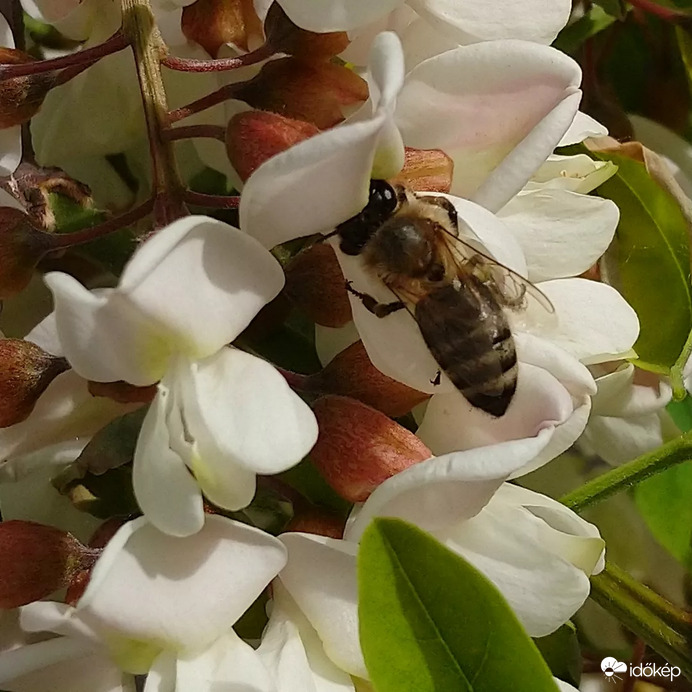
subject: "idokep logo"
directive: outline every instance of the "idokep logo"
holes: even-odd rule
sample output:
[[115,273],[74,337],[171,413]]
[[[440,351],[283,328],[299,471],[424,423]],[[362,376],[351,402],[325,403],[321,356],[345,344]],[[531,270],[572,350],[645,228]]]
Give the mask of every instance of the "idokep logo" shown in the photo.
[[618,660],[612,657],[606,657],[601,662],[601,668],[608,681],[613,681],[622,679],[623,674],[629,673],[630,677],[635,678],[647,677],[647,679],[659,677],[667,679],[671,681],[681,675],[681,669],[677,666],[650,664],[643,663],[633,666]]

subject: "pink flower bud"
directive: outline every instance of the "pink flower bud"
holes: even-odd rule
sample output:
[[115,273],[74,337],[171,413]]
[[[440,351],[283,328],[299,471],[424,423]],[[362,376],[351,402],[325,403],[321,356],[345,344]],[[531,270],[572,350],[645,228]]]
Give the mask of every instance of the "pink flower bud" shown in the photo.
[[311,389],[350,397],[366,404],[389,416],[396,417],[406,414],[416,405],[427,399],[429,395],[409,387],[389,377],[378,370],[371,362],[361,340],[342,351],[320,372],[308,378],[307,387]]
[[123,381],[105,383],[90,381],[88,383],[88,390],[93,396],[102,397],[107,397],[115,401],[123,404],[140,403],[146,404],[152,401],[157,392],[157,385],[144,386],[138,387]]
[[405,147],[405,161],[403,169],[391,182],[403,184],[417,191],[424,191],[449,193],[451,186],[454,164],[452,160],[442,150],[423,150]]
[[319,424],[319,437],[310,454],[312,461],[333,489],[342,497],[352,502],[364,501],[383,481],[419,462],[431,457],[432,453],[415,435],[380,412],[362,403],[347,397],[328,395],[317,400],[312,407]]
[[343,538],[343,533],[345,525],[345,519],[328,513],[321,510],[310,509],[303,511],[298,510],[298,512],[287,526],[285,531],[290,532],[298,532],[309,533],[339,539]]
[[328,327],[341,327],[352,320],[352,313],[343,275],[334,251],[331,246],[324,243],[318,243],[295,256],[285,268],[286,278],[285,290],[288,297],[316,323]]
[[313,124],[298,120],[294,120],[274,113],[259,111],[251,111],[238,114],[231,118],[226,129],[226,145],[228,157],[239,176],[244,181],[265,161],[294,145],[317,134],[319,130]]

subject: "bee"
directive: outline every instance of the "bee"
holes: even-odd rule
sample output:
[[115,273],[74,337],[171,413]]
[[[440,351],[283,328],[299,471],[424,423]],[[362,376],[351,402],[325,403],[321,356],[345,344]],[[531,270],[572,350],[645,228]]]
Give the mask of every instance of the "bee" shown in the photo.
[[439,384],[442,370],[471,404],[495,417],[504,415],[516,390],[518,369],[515,343],[505,310],[524,310],[531,296],[551,314],[554,310],[549,300],[530,282],[476,249],[459,237],[459,222],[455,208],[448,198],[440,196],[420,196],[403,186],[390,184],[382,180],[371,180],[369,202],[360,213],[337,226],[332,235],[338,236],[341,251],[348,255],[361,256],[365,268],[379,278],[392,292],[397,299],[389,303],[378,302],[374,297],[358,291],[347,281],[348,291],[358,297],[369,311],[381,318],[406,308],[415,320],[426,344],[440,368],[431,384]]

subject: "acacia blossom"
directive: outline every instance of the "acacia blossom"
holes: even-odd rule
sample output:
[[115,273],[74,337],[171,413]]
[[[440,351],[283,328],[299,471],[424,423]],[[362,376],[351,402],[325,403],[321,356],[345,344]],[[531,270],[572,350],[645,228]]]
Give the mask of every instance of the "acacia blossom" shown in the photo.
[[[59,674],[56,692],[110,692],[135,690],[132,675],[148,673],[145,692],[210,692],[222,684],[242,685],[264,692],[275,692],[270,676],[258,654],[235,634],[231,628],[286,562],[286,552],[279,540],[253,527],[218,516],[209,516],[200,532],[184,539],[162,534],[142,517],[126,524],[113,536],[94,567],[87,589],[74,607],[54,602],[37,602],[19,609],[19,624],[27,640],[0,653],[0,686],[13,692],[32,689],[30,685]],[[38,632],[43,640],[35,643],[26,636]]]
[[[240,226],[269,247],[306,233],[327,232],[365,206],[370,177],[394,176],[403,163],[403,143],[442,149],[456,159],[452,190],[459,187],[470,199],[449,195],[460,221],[460,237],[533,282],[554,304],[557,320],[546,319],[545,310],[535,305],[511,321],[519,360],[519,387],[505,416],[495,420],[469,404],[445,376],[436,384],[437,366],[413,320],[404,310],[380,319],[365,309],[359,299],[349,294],[355,325],[373,364],[385,374],[417,390],[433,394],[418,435],[437,454],[536,435],[541,429],[552,429],[553,437],[533,463],[538,466],[568,448],[584,430],[596,384],[585,365],[610,360],[629,353],[639,331],[636,314],[612,287],[572,276],[586,271],[610,244],[619,217],[615,204],[549,183],[560,175],[546,170],[547,158],[557,144],[603,128],[589,118],[577,116],[579,72],[575,64],[552,49],[516,41],[490,42],[454,50],[422,63],[404,78],[400,46],[394,34],[381,34],[373,47],[370,78],[371,100],[345,124],[311,138],[266,161],[248,178],[241,197]],[[386,303],[396,299],[378,278],[364,271],[359,257],[346,256],[331,239],[343,272],[356,289]],[[582,172],[578,185],[585,191],[606,173]],[[513,80],[521,84],[527,103],[518,105]],[[503,99],[512,98],[512,115],[504,117]],[[533,188],[526,186],[530,176],[538,171],[541,176]],[[554,220],[567,210],[567,222],[556,225]],[[306,219],[302,211],[309,205],[312,213]],[[525,86],[533,77],[536,89]],[[490,114],[479,120],[477,112]]]
[[328,657],[342,669],[356,676],[368,679],[358,639],[356,562],[359,539],[372,518],[379,516],[399,517],[416,524],[473,564],[497,586],[531,636],[545,636],[567,621],[585,601],[589,592],[589,576],[603,569],[603,542],[596,528],[556,501],[503,481],[541,451],[542,440],[533,438],[435,457],[414,465],[380,484],[364,503],[354,508],[341,540],[303,533],[286,533],[279,536],[288,549],[288,562],[278,578],[318,635]]
[[[7,176],[12,174],[20,163],[21,157],[21,125],[16,125],[6,128],[0,129],[0,176]],[[4,16],[0,12],[0,46],[11,48],[15,47],[14,38],[9,24]]]
[[[269,363],[226,345],[235,339],[264,304],[276,296],[284,281],[279,264],[252,239],[226,224],[204,217],[187,217],[165,228],[141,246],[126,267],[117,288],[91,293],[67,274],[49,273],[45,279],[55,297],[54,325],[61,350],[75,372],[64,374],[98,382],[124,381],[140,387],[157,383],[157,392],[142,425],[135,453],[133,475],[134,492],[143,511],[159,529],[175,535],[187,535],[200,529],[203,522],[202,493],[219,506],[235,510],[247,506],[255,494],[255,473],[275,474],[299,462],[314,444],[318,429],[313,414]],[[69,403],[55,381],[45,393],[47,407],[39,406],[26,421],[4,431],[6,444],[16,443],[26,453],[22,440],[52,415],[58,429],[70,419],[70,412],[80,405],[79,398]],[[49,425],[47,443],[58,441]],[[52,408],[62,395],[63,410]],[[78,415],[74,424],[83,424]]]

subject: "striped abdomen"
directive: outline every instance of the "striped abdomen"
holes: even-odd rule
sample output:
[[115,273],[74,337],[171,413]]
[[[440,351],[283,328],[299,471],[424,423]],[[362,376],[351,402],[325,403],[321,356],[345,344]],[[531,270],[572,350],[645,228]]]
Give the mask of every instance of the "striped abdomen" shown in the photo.
[[416,302],[415,317],[425,342],[440,367],[471,404],[497,417],[504,414],[515,392],[517,380],[517,361],[514,342],[505,314],[487,286],[471,274],[459,285],[449,284],[436,289]]

